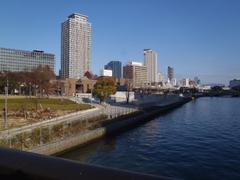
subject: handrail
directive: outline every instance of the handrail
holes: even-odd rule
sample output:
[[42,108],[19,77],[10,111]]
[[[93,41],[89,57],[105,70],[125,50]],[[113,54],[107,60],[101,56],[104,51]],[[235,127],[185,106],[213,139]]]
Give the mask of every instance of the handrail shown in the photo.
[[50,123],[54,124],[59,123],[66,120],[66,118],[80,118],[81,116],[88,115],[90,115],[86,113],[102,112],[101,111],[101,109],[97,108],[93,108],[95,109],[91,109],[83,111],[76,112],[72,113],[62,116],[38,122],[31,124],[26,125],[21,127],[18,127],[1,131],[0,132],[0,136],[5,136],[11,134],[15,134],[22,131],[31,129],[35,127],[41,127],[39,126],[49,125]]
[[127,179],[151,180],[158,179],[171,179],[169,178],[144,174],[127,171],[109,168],[84,164],[74,161],[53,157],[26,152],[10,149],[0,148],[0,178],[3,177],[6,179],[14,178],[19,179],[19,178],[28,179],[57,179],[61,180],[62,179],[75,180],[79,179],[83,180],[90,179],[105,179],[103,180],[114,179],[114,180]]

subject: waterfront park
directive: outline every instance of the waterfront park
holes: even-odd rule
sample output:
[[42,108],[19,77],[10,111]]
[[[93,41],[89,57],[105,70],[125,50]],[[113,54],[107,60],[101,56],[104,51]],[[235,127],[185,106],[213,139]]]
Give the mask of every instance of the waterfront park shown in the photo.
[[[6,101],[6,96],[0,96],[0,108],[2,111],[0,124],[1,130],[5,128],[10,128],[19,127],[28,124],[42,121],[48,119],[65,115],[71,113],[83,110],[90,109],[92,106],[88,104],[80,104],[66,98],[55,97],[53,98],[41,98],[34,96],[8,96]],[[7,106],[7,124],[4,128],[4,119],[6,119],[5,110],[5,106]]]

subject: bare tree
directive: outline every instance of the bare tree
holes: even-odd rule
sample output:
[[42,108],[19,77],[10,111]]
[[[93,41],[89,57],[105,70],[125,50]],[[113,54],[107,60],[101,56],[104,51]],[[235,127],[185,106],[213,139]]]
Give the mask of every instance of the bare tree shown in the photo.
[[126,95],[127,105],[129,103],[130,93],[132,91],[133,87],[133,83],[131,79],[126,79],[125,86],[126,84]]
[[42,97],[44,92],[48,95],[51,92],[53,87],[50,81],[53,79],[55,79],[55,75],[52,69],[48,66],[42,66],[40,65],[31,71],[13,72],[8,72],[0,73],[0,93],[4,93],[5,83],[7,78],[9,82],[9,93],[13,94],[17,88],[18,90],[19,88],[19,93],[20,95],[21,91],[25,92],[25,94],[32,94],[32,91],[34,91],[36,96],[39,91],[39,93]]

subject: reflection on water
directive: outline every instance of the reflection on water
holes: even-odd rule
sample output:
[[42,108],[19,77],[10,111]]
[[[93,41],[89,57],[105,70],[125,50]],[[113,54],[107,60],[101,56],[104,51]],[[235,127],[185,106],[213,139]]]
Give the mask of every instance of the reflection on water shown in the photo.
[[84,147],[78,148],[70,152],[64,153],[61,157],[77,160],[82,162],[136,171],[186,179],[240,179],[240,109],[240,98],[200,98],[185,105],[167,114],[161,116],[154,120],[130,130],[124,132],[111,137],[107,137]]

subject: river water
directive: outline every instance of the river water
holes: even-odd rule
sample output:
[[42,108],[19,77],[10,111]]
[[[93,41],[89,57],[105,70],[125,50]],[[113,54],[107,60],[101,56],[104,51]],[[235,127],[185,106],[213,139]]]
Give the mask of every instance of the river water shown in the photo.
[[184,179],[240,179],[240,98],[217,98],[200,98],[190,102],[176,109],[153,120],[129,130],[110,137],[105,138],[84,147],[78,148],[64,154],[61,157],[95,165],[100,165],[134,171]]

